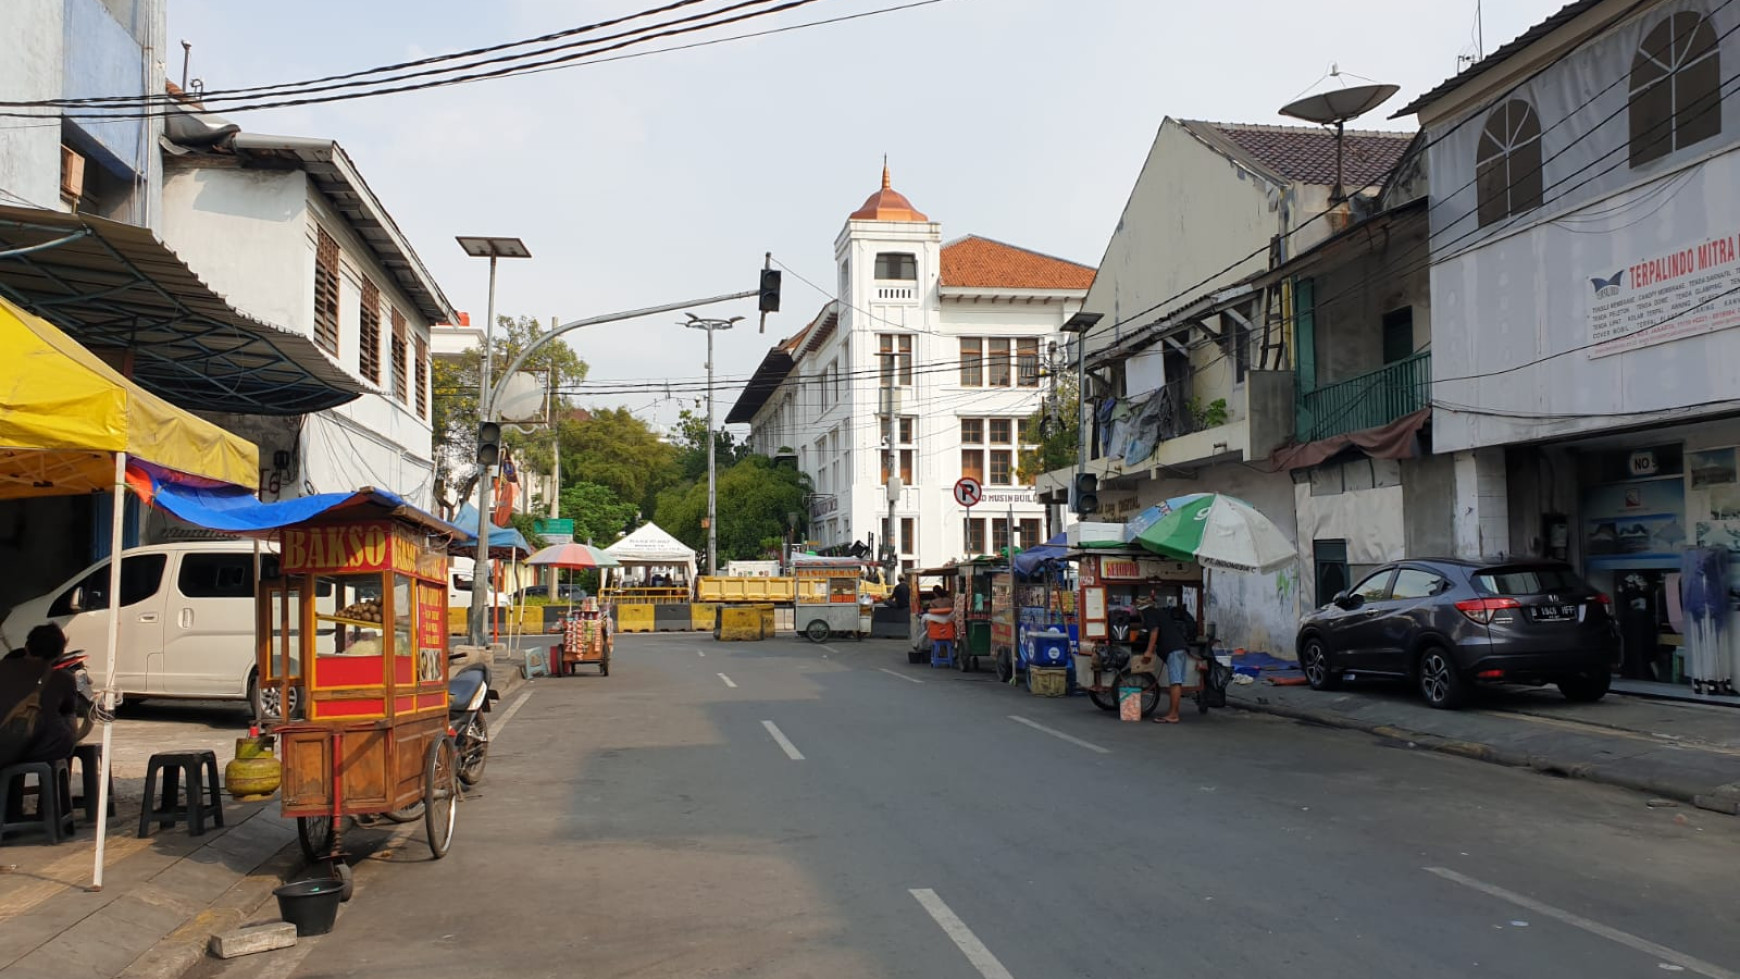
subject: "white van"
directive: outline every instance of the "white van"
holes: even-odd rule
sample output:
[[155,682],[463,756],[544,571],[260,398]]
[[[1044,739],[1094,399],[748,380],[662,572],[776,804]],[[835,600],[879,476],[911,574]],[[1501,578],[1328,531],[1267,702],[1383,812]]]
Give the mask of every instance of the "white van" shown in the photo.
[[[246,541],[205,541],[151,545],[126,550],[122,563],[120,649],[116,670],[117,685],[123,696],[241,700],[255,698],[255,584],[253,543]],[[101,652],[107,648],[109,563],[106,558],[41,596],[17,605],[0,625],[0,634],[9,648],[21,648],[31,628],[49,621],[60,625],[69,638],[69,649],[84,649],[92,654],[91,673],[101,676]]]

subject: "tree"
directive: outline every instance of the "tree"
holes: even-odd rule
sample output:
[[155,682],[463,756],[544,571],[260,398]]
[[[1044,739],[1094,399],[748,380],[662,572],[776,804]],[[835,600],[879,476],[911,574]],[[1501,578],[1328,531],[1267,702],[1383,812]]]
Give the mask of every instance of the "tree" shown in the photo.
[[564,420],[559,427],[564,483],[592,482],[607,487],[622,501],[636,505],[643,512],[651,512],[657,493],[677,481],[676,461],[679,449],[661,440],[647,424],[625,407],[590,411],[585,418]]
[[610,487],[590,481],[565,482],[560,497],[560,516],[574,520],[574,533],[576,541],[593,543],[602,547],[615,542],[618,537],[633,527],[641,511],[636,503],[623,500]]
[[1028,425],[1039,435],[1036,448],[1021,450],[1017,474],[1024,484],[1031,484],[1042,473],[1074,466],[1078,458],[1080,419],[1078,388],[1075,376],[1060,372],[1053,375],[1054,386],[1043,405],[1028,420]]
[[[704,478],[707,470],[707,419],[700,410],[681,409],[675,437],[678,443],[678,469],[682,480],[686,481]],[[722,471],[751,454],[747,442],[740,442],[727,430],[720,428],[715,432],[715,468]]]
[[[474,462],[478,423],[478,396],[482,358],[480,349],[472,349],[455,358],[435,359],[432,371],[433,390],[432,413],[437,499],[444,497],[449,486],[455,488],[460,499],[470,495],[479,469]],[[520,353],[548,331],[535,318],[498,316],[494,338],[494,371],[503,372]],[[523,370],[553,372],[558,390],[583,382],[589,367],[570,346],[559,340],[545,345],[529,359]],[[547,427],[528,434],[507,427],[503,441],[522,466],[548,473],[552,462],[553,436]],[[568,406],[567,398],[557,397],[558,412]]]
[[[777,552],[791,528],[790,515],[797,514],[796,532],[801,536],[807,529],[807,497],[812,490],[808,477],[792,466],[776,464],[767,456],[747,455],[729,468],[720,470],[717,479],[719,560],[724,561],[756,559]],[[707,513],[707,487],[704,479],[696,482],[667,489],[658,496],[654,519],[660,526],[703,554],[708,534],[703,522]]]

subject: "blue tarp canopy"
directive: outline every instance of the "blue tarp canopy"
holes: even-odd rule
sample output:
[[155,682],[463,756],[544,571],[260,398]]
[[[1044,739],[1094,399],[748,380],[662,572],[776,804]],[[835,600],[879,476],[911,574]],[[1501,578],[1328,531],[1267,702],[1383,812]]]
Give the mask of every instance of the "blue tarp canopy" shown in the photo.
[[[489,534],[491,559],[509,560],[517,556],[522,559],[532,554],[533,550],[522,533],[515,527],[496,527],[492,525]],[[475,557],[476,535],[474,529],[478,523],[478,514],[476,508],[470,504],[463,504],[455,516],[455,523],[467,531],[462,538],[449,545],[449,555]]]
[[409,522],[431,532],[447,535],[456,542],[472,540],[462,529],[421,510],[395,494],[370,488],[349,492],[320,494],[272,503],[263,503],[244,490],[228,486],[209,488],[154,480],[148,502],[195,526],[237,535],[261,537],[275,530],[314,521],[342,510],[363,507],[362,517],[392,518]]
[[1028,548],[1016,554],[1012,562],[1015,572],[1024,576],[1031,575],[1046,563],[1063,559],[1067,556],[1067,533],[1060,533],[1043,544]]

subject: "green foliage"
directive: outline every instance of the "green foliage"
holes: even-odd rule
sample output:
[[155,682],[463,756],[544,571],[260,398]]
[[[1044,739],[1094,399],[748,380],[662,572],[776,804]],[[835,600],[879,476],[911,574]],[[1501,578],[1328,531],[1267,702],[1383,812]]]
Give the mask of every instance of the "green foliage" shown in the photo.
[[559,427],[564,485],[585,481],[608,487],[622,502],[632,502],[643,512],[650,512],[656,495],[677,480],[677,448],[661,440],[646,423],[625,407],[591,410],[587,420],[564,420]]
[[1072,467],[1077,461],[1080,413],[1076,379],[1072,374],[1060,373],[1055,376],[1055,388],[1045,404],[1029,418],[1028,425],[1040,435],[1035,449],[1022,449],[1018,462],[1018,478],[1025,484],[1032,484],[1041,473]]
[[[703,411],[684,409],[680,411],[677,429],[679,478],[685,482],[705,477],[707,466],[707,421]],[[721,428],[715,432],[715,468],[722,471],[751,454],[748,445],[740,442],[727,430]]]
[[546,541],[536,532],[535,525],[538,518],[526,513],[516,512],[511,515],[510,522],[511,526],[522,534],[534,552],[546,546]]
[[[797,531],[801,536],[807,529],[806,497],[812,490],[807,476],[790,466],[775,465],[767,456],[747,455],[728,468],[720,468],[717,479],[719,561],[759,559],[776,550],[789,531],[788,514],[798,513]],[[653,521],[689,546],[704,554],[708,532],[703,524],[707,511],[707,487],[704,477],[696,482],[671,487],[658,494]]]
[[[431,374],[433,393],[431,411],[438,487],[474,480],[477,468],[473,462],[478,422],[478,393],[481,371],[481,352],[473,348],[457,358],[434,359]],[[494,335],[494,370],[504,371],[514,358],[547,331],[535,318],[498,316]],[[531,357],[523,370],[554,371],[557,388],[574,386],[585,379],[589,368],[572,347],[560,340],[547,344]],[[526,435],[509,428],[504,433],[504,442],[523,466],[547,473],[550,469],[553,437],[547,428]],[[566,399],[558,398],[557,410],[567,407]]]
[[568,482],[561,490],[559,511],[562,517],[574,520],[576,541],[603,547],[613,543],[636,524],[640,509],[637,504],[623,500],[609,486],[587,481]]
[[1197,398],[1191,398],[1186,404],[1186,410],[1199,429],[1211,428],[1226,424],[1228,420],[1228,406],[1224,398],[1214,400],[1205,406]]

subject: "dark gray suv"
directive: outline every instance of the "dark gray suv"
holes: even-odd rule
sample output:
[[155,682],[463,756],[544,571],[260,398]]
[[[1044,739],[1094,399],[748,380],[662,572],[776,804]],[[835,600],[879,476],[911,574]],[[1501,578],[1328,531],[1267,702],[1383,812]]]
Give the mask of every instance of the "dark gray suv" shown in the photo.
[[1568,700],[1594,702],[1606,695],[1620,646],[1608,596],[1595,591],[1564,563],[1537,561],[1487,563],[1450,559],[1405,560],[1380,568],[1326,605],[1304,616],[1298,636],[1299,661],[1313,689],[1335,689],[1347,674],[1408,678],[1415,682],[1431,706],[1450,710],[1464,704],[1475,681],[1555,683]]

